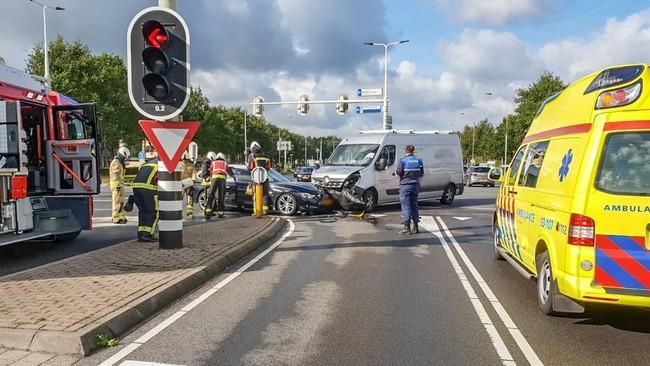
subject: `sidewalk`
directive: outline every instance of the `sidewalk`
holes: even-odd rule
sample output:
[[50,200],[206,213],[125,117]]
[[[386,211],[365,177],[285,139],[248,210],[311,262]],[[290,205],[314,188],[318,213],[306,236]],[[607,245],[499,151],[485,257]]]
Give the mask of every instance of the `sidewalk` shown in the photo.
[[[80,357],[97,348],[95,341],[97,335],[118,336],[168,304],[184,295],[258,247],[267,243],[283,231],[287,221],[275,218],[256,219],[251,216],[213,221],[184,228],[184,249],[170,251],[159,250],[156,243],[141,243],[131,241],[74,257],[20,273],[0,278],[0,365],[11,364],[6,359],[24,357],[37,357],[24,351],[41,352]],[[52,357],[46,364],[55,364]]]

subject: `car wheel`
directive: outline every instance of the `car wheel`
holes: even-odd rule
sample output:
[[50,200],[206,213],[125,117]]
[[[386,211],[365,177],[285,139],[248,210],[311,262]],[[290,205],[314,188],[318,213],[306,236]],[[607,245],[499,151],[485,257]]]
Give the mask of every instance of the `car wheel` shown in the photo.
[[366,212],[370,212],[372,211],[376,208],[378,200],[378,196],[376,191],[372,188],[370,188],[365,191],[363,195],[363,200],[365,203],[365,210]]
[[276,201],[275,207],[282,215],[289,216],[295,215],[298,210],[299,206],[297,198],[294,195],[287,193],[280,195]]
[[499,242],[499,231],[498,227],[495,227],[493,237],[493,251],[494,259],[499,260],[505,260],[505,259],[501,254],[499,250],[500,245]]
[[555,281],[553,280],[552,269],[550,262],[548,251],[545,251],[538,255],[536,260],[537,262],[537,294],[538,306],[543,313],[547,315],[555,315],[556,313],[553,309],[553,303],[554,297],[557,291]]
[[440,200],[441,203],[447,205],[451,205],[453,202],[455,198],[455,186],[452,184],[448,184],[444,189],[442,198]]
[[201,210],[205,211],[205,210],[207,203],[207,194],[205,189],[199,193],[199,194],[197,198],[197,202]]

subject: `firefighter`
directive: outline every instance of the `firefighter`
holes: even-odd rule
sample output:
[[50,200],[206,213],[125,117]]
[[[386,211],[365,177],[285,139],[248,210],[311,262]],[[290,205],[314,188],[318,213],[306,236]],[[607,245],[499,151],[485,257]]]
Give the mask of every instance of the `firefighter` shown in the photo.
[[[266,157],[262,150],[261,145],[257,141],[253,141],[250,146],[250,150],[251,152],[248,159],[248,168],[250,172],[257,167],[262,167],[268,170],[272,168],[270,159]],[[263,213],[265,214],[268,210],[269,206],[269,202],[270,184],[267,178],[263,185]]]
[[213,208],[215,197],[216,195],[217,203],[217,213],[220,218],[224,218],[225,204],[226,180],[227,176],[232,175],[232,172],[223,153],[217,153],[215,160],[211,162],[210,170],[211,182],[210,189],[207,196],[207,200],[205,212],[205,216],[208,217],[214,216]]
[[138,208],[138,241],[145,242],[151,242],[159,240],[155,237],[158,221],[158,165],[157,158],[147,160],[140,167],[133,183],[134,201]]
[[109,174],[109,180],[112,196],[112,224],[127,224],[127,219],[124,210],[125,199],[124,198],[126,162],[130,155],[129,149],[123,146],[118,149],[118,153],[110,163]]
[[181,178],[183,189],[183,201],[186,206],[186,216],[193,216],[194,206],[193,208],[194,188],[194,180],[195,170],[194,161],[190,159],[188,154],[186,151],[183,155],[183,169],[182,173]]
[[206,158],[203,162],[200,170],[197,176],[201,181],[201,185],[205,194],[205,199],[204,204],[205,202],[204,211],[208,208],[207,204],[211,181],[210,169],[212,162],[216,160],[217,154],[212,151],[210,151],[206,154]]

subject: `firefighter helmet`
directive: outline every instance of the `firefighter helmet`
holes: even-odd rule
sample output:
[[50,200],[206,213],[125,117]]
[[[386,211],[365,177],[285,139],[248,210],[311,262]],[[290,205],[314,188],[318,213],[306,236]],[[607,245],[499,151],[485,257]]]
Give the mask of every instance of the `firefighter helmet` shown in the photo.
[[122,156],[124,159],[128,159],[130,156],[130,152],[128,148],[124,146],[123,146],[118,149],[118,155]]
[[216,160],[226,160],[226,156],[222,152],[218,152],[216,156]]
[[214,161],[217,160],[218,157],[216,153],[212,151],[209,151],[206,156],[210,161]]
[[261,150],[261,146],[257,141],[253,141],[250,146],[250,148],[251,152],[256,153],[260,151]]

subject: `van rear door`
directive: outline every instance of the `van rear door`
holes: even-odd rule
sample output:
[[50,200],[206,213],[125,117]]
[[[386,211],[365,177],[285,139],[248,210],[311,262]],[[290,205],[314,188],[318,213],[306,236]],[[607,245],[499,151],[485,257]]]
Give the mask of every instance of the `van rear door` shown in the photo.
[[594,187],[587,202],[586,217],[573,217],[570,229],[570,237],[591,232],[595,234],[595,265],[594,284],[603,287],[609,293],[650,296],[650,129],[638,129],[634,130],[607,128],[616,123],[608,123],[605,128],[600,159],[595,176]]

